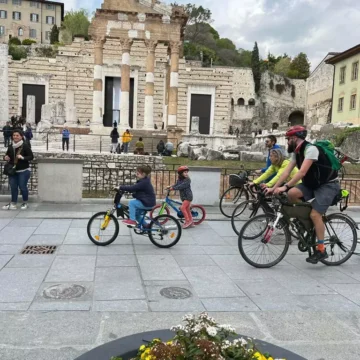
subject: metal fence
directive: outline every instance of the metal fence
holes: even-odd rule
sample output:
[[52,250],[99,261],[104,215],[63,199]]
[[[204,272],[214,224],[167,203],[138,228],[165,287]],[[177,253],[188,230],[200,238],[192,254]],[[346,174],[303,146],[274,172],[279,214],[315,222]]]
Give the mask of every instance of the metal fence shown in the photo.
[[[110,167],[105,163],[91,161],[84,163],[83,174],[83,197],[109,197],[112,189],[121,185],[132,185],[136,183],[136,170],[130,163],[119,167]],[[162,198],[166,191],[166,187],[175,183],[177,179],[177,169],[179,164],[167,165],[167,169],[154,170],[151,175],[151,180],[157,197]],[[349,203],[353,205],[360,205],[360,179],[358,174],[347,174],[345,178],[341,180],[341,187],[348,190],[350,193]],[[221,172],[221,179],[219,193],[219,198],[224,191],[229,187],[229,175],[244,170],[241,168],[223,168]],[[37,194],[37,162],[31,163],[31,175],[28,186],[31,194]],[[10,194],[10,189],[7,176],[3,174],[4,162],[0,162],[0,194]],[[254,174],[250,174],[250,179],[254,178]]]

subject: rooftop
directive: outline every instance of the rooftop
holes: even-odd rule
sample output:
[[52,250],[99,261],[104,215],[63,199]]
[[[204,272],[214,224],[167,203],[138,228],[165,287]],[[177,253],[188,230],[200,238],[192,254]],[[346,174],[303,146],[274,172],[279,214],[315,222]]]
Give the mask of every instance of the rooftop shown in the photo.
[[330,59],[326,60],[326,63],[329,64],[335,64],[341,61],[358,54],[360,53],[360,44],[357,45],[343,52],[339,53]]

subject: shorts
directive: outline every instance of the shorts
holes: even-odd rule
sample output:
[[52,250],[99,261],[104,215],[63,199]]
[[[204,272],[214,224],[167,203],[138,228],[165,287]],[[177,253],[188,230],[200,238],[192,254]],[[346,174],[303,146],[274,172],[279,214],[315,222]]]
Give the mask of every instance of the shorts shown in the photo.
[[315,190],[311,189],[307,187],[301,183],[295,187],[300,190],[303,194],[304,200],[308,201],[315,198],[312,203],[312,208],[321,214],[325,214],[328,209],[332,204],[334,200],[335,196],[337,196],[340,190],[340,185],[338,181],[333,181],[335,182],[330,182],[322,185]]

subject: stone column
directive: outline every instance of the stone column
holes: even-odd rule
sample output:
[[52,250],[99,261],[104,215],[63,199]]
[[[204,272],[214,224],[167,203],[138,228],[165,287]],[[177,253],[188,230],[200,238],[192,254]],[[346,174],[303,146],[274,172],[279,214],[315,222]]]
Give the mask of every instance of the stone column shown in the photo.
[[103,55],[103,51],[104,39],[98,37],[94,39],[94,71],[93,94],[93,124],[99,125],[103,123],[103,86],[102,75]]
[[145,100],[144,125],[144,129],[154,129],[154,121],[153,117],[154,113],[154,78],[155,56],[155,51],[157,44],[155,41],[147,40],[145,44],[147,48],[146,71],[146,77]]
[[122,54],[121,77],[121,84],[120,107],[120,125],[127,127],[129,126],[129,104],[130,82],[130,51],[133,41],[130,39],[120,39],[122,50]]
[[32,124],[30,125],[35,125],[35,106],[36,100],[35,96],[31,95],[28,95],[26,99],[26,122]]
[[9,119],[9,101],[8,80],[8,45],[4,44],[0,44],[0,125],[4,125]]
[[179,51],[181,43],[179,42],[170,42],[171,60],[170,71],[170,87],[169,91],[168,114],[168,126],[177,126],[177,118],[178,96],[178,79],[179,57]]

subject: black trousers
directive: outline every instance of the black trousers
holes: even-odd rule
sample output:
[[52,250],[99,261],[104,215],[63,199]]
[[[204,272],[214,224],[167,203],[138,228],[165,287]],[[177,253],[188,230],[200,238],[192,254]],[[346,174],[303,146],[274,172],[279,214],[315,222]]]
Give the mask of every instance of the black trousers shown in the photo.
[[69,149],[69,138],[62,138],[62,148],[64,152],[65,148],[65,142],[67,147],[67,152]]

